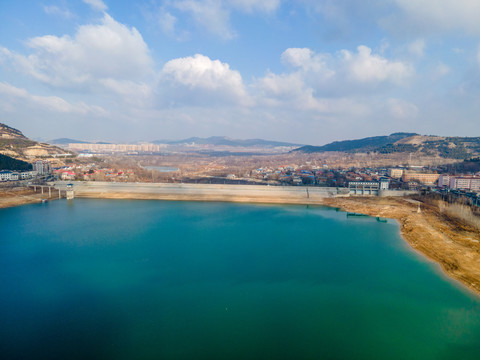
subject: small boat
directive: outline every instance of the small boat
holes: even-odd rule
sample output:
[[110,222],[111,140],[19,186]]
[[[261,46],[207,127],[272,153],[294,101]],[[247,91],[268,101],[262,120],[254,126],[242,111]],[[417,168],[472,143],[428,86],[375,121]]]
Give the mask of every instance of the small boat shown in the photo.
[[41,199],[42,204],[43,203],[47,203],[47,199]]
[[349,212],[348,214],[347,212],[347,217],[366,217],[369,215],[358,213]]

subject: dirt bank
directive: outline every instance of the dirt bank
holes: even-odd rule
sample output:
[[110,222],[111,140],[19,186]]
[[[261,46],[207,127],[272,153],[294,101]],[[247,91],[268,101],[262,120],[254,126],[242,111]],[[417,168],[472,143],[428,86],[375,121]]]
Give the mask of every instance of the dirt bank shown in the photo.
[[34,191],[27,188],[16,188],[12,189],[4,188],[0,188],[0,208],[10,207],[32,203],[36,203],[41,202],[42,198],[46,198],[45,194],[35,193]]

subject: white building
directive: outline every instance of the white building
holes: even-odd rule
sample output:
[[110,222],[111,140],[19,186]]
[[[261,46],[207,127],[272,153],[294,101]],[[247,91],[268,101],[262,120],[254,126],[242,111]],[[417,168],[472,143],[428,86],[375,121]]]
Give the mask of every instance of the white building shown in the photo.
[[36,171],[25,171],[20,173],[20,178],[21,180],[30,179],[36,177],[37,173]]
[[478,192],[480,191],[480,177],[468,176],[464,176],[462,177],[452,177],[450,180],[449,187],[452,189],[457,189],[468,190]]
[[46,161],[39,160],[34,163],[34,169],[37,173],[38,175],[42,175],[49,174],[50,172],[50,162]]
[[448,175],[443,174],[439,176],[438,181],[438,187],[449,187],[450,183],[450,180],[454,177],[450,175]]
[[12,172],[8,170],[2,170],[4,171],[0,171],[0,181],[10,181],[11,179]]

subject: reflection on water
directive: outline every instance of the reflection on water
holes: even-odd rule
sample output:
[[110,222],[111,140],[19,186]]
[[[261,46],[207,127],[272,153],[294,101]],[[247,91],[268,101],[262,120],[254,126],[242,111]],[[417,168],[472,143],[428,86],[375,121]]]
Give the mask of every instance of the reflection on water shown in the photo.
[[456,283],[441,276],[437,267],[409,249],[400,237],[397,223],[378,221],[374,218],[350,216],[324,207],[249,205],[218,203],[76,199],[70,202],[62,200],[0,210],[0,353],[3,359],[15,358],[84,359],[463,359],[477,359],[480,352],[480,301]]

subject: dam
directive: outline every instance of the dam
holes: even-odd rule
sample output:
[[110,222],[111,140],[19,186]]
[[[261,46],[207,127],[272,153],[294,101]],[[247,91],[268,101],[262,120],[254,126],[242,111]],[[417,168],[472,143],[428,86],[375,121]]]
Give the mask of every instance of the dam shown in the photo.
[[325,198],[343,196],[349,196],[349,189],[330,187],[311,187],[277,186],[238,185],[159,183],[125,183],[103,182],[67,182],[59,181],[52,184],[59,190],[66,190],[68,185],[72,184],[75,193],[75,197],[98,198],[141,199],[174,200],[197,201],[220,201],[243,202],[280,203],[304,204],[321,202]]

